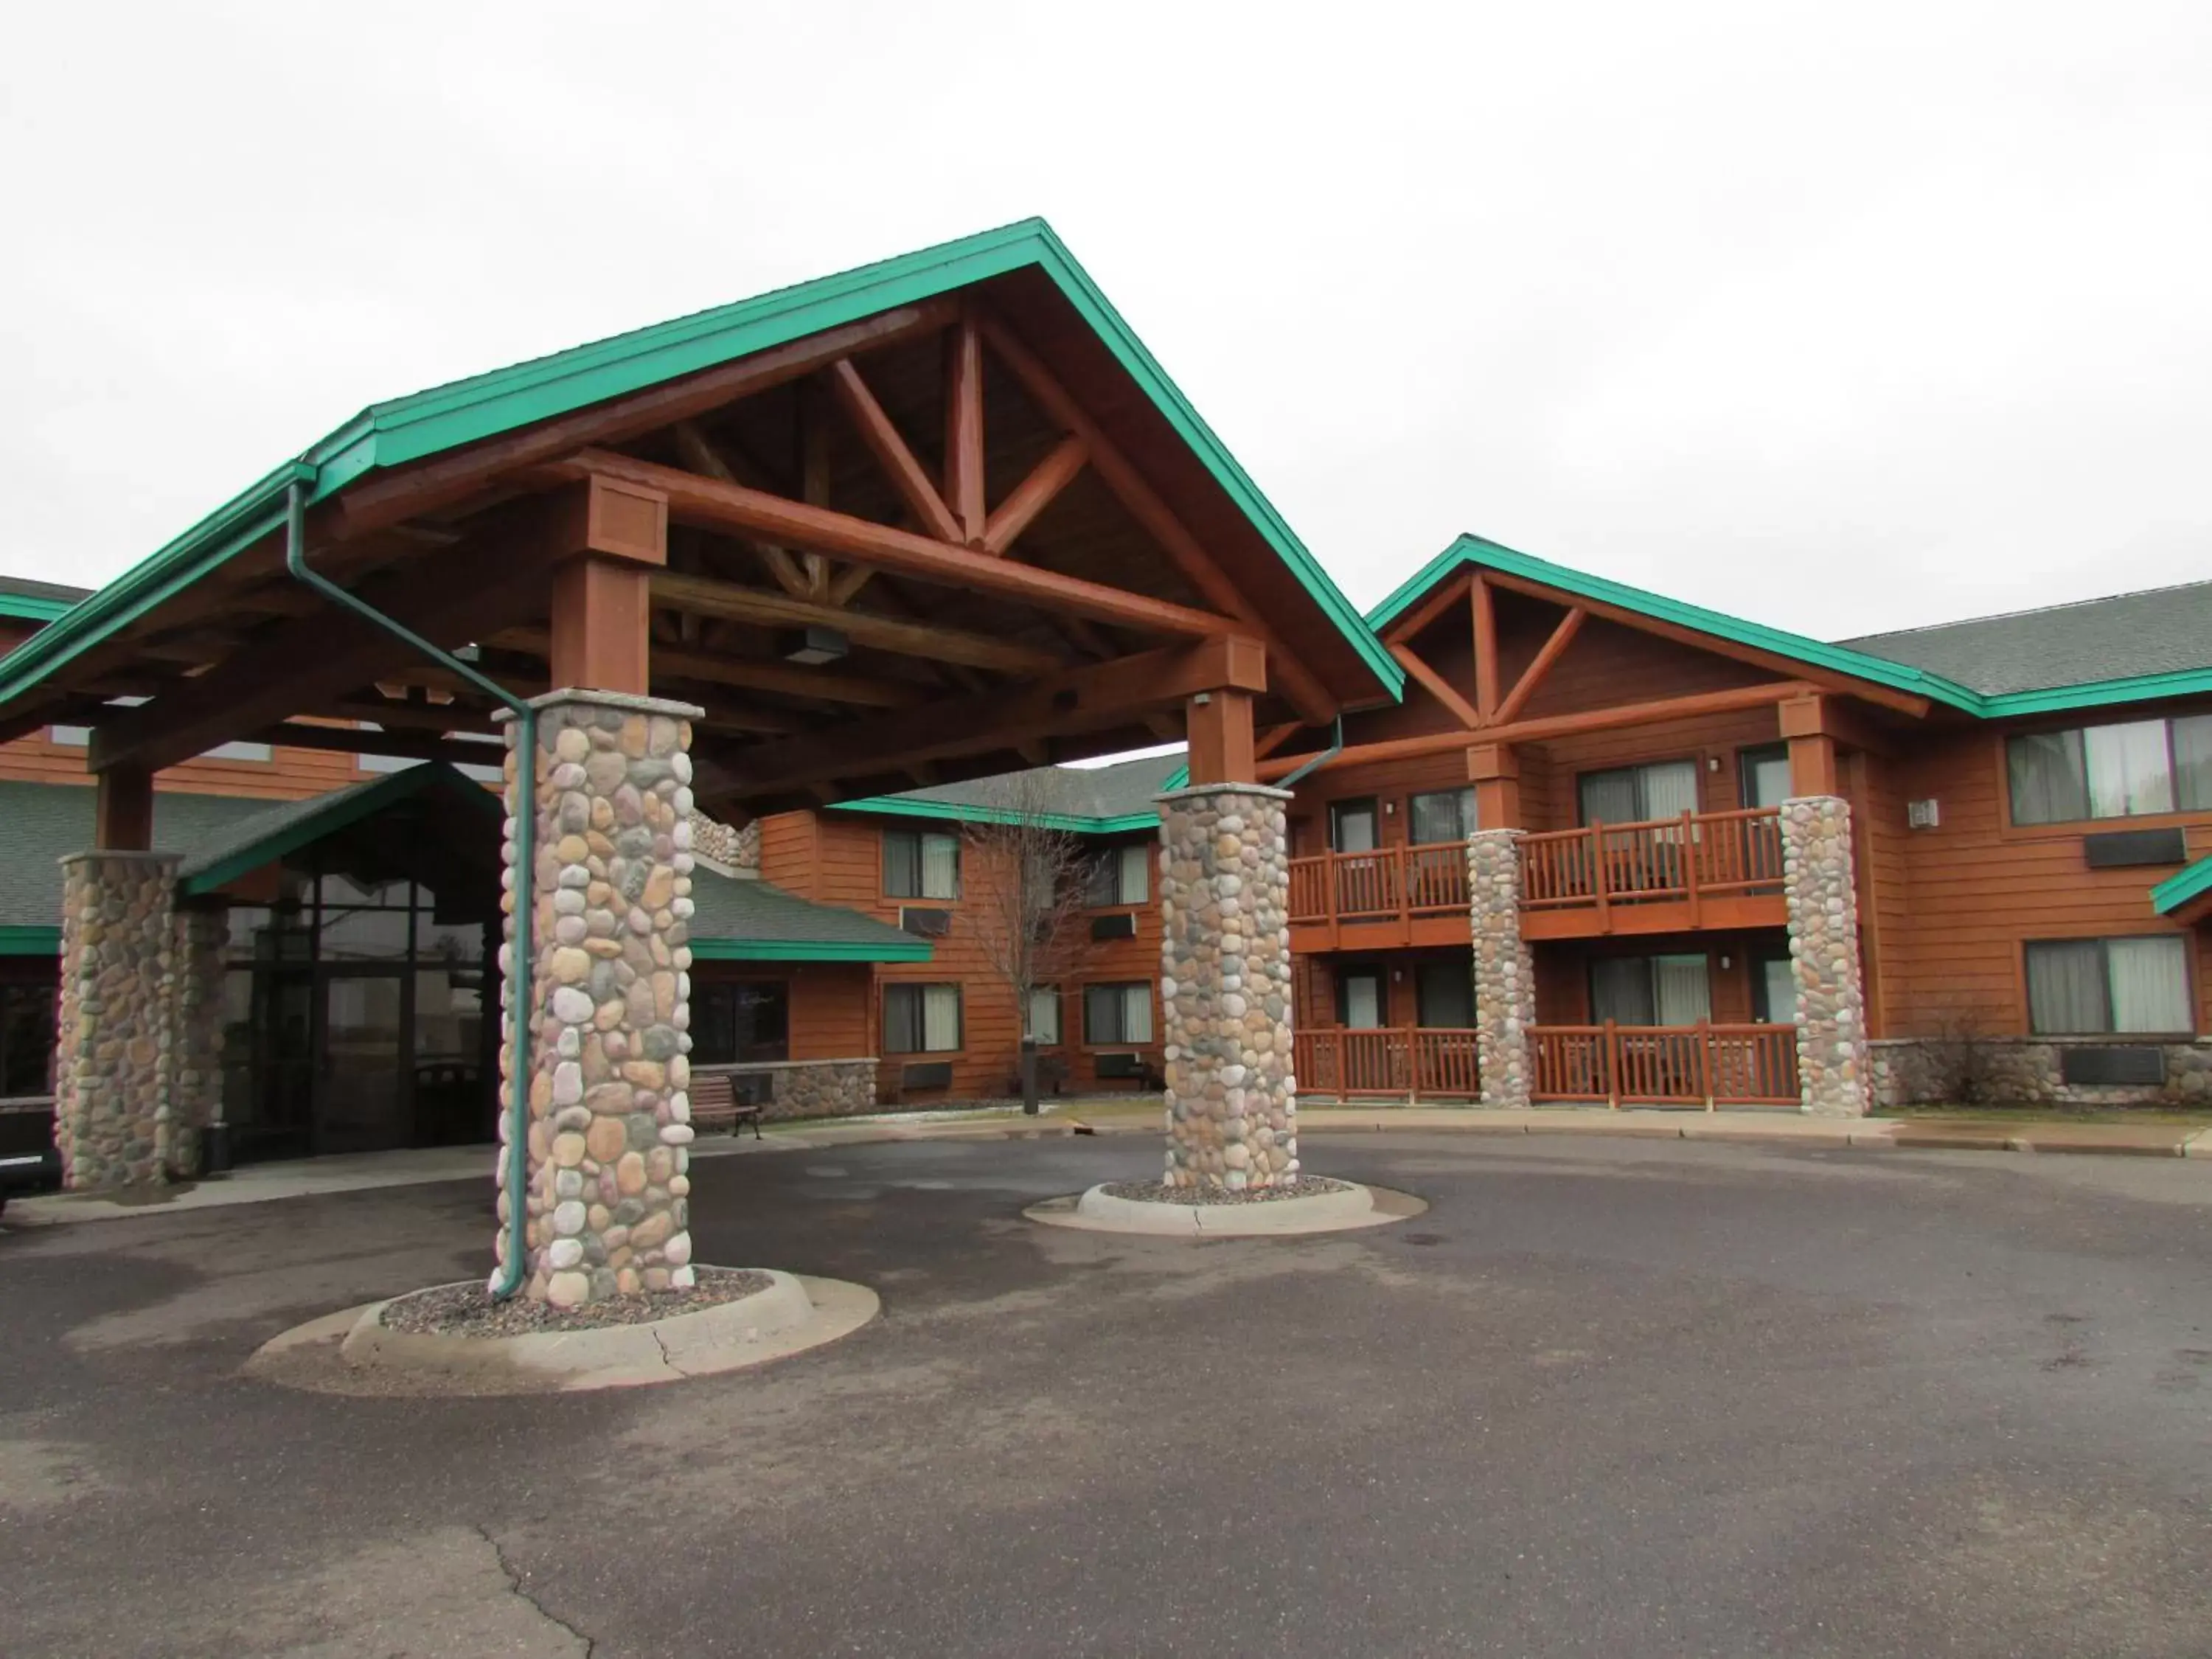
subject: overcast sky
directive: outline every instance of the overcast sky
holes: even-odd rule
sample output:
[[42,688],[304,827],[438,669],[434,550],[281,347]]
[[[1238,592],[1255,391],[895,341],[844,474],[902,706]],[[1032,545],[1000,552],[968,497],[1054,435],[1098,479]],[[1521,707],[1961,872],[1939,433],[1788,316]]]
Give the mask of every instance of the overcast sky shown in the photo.
[[2212,4],[2191,3],[1608,4],[1269,7],[877,4],[240,6],[13,7],[0,40],[0,148],[11,230],[0,268],[0,462],[11,507],[0,571],[85,584],[107,580],[368,402],[1035,213],[1047,217],[1354,600],[1370,605],[1464,528],[1541,556],[1827,638],[2212,575]]

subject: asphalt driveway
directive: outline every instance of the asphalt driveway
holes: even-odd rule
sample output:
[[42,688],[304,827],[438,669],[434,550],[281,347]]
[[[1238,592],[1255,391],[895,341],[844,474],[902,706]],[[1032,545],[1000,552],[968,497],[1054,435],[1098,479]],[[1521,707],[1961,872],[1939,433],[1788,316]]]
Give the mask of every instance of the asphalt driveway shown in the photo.
[[884,1317],[845,1342],[750,1375],[595,1396],[432,1401],[334,1397],[239,1377],[260,1341],[308,1316],[486,1267],[487,1184],[429,1186],[42,1229],[0,1239],[0,1653],[355,1656],[830,1654],[2206,1655],[2212,1639],[2212,1164],[1392,1134],[1316,1139],[1309,1163],[1426,1196],[1430,1213],[1367,1235],[1212,1244],[1125,1240],[1023,1224],[1024,1202],[1158,1168],[1148,1139],[897,1145],[709,1160],[696,1166],[695,1231],[704,1260],[857,1279],[883,1293]]

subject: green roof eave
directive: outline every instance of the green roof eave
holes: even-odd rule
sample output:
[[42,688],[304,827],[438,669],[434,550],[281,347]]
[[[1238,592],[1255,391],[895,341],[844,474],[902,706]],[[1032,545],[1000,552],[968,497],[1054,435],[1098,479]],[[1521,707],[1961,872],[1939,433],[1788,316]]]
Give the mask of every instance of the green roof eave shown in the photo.
[[2148,890],[2153,909],[2159,915],[2168,915],[2212,890],[2212,855],[2201,859]]
[[73,608],[74,601],[40,596],[0,592],[0,617],[46,623],[58,618]]
[[182,896],[197,896],[214,893],[249,873],[427,788],[454,786],[461,799],[479,804],[487,820],[504,822],[504,808],[498,798],[444,765],[434,763],[404,769],[370,783],[339,792],[328,808],[296,813],[271,832],[228,853],[205,867],[179,870],[179,887]]
[[282,524],[284,492],[295,478],[309,483],[312,500],[322,500],[371,472],[406,464],[1031,265],[1038,267],[1087,323],[1392,696],[1402,696],[1403,673],[1380,641],[1046,223],[1035,218],[373,405],[264,478],[0,660],[0,702],[4,702]]
[[9,925],[0,927],[0,957],[58,957],[60,951],[60,929],[58,926]]
[[917,939],[908,944],[884,942],[776,940],[694,937],[690,945],[696,961],[819,961],[916,963],[932,960],[933,948],[927,941]]
[[2212,668],[2180,671],[1982,696],[1978,712],[1986,719],[2027,715],[2212,692]]
[[1012,824],[1023,822],[1025,817],[1042,828],[1080,835],[1109,835],[1157,829],[1160,821],[1158,813],[1133,813],[1104,817],[1051,812],[1025,815],[1017,811],[977,804],[880,796],[834,803],[830,810],[876,813],[974,823]]

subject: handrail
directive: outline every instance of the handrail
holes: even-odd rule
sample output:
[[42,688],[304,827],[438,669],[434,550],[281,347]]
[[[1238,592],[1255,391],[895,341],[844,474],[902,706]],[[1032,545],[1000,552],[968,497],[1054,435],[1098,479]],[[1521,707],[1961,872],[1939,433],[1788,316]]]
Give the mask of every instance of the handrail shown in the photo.
[[1528,1028],[1534,1084],[1530,1096],[1541,1100],[1603,1101],[1617,1109],[1624,1101],[1701,1104],[1709,1111],[1720,1104],[1796,1104],[1800,1098],[1796,1069],[1796,1027],[1788,1024],[1717,1024],[1706,1019],[1690,1025],[1623,1025],[1613,1021],[1592,1024],[1534,1025]]
[[1472,1098],[1478,1094],[1478,1035],[1473,1029],[1407,1026],[1299,1028],[1293,1036],[1294,1066],[1301,1093],[1347,1097],[1363,1096],[1416,1100],[1425,1097]]

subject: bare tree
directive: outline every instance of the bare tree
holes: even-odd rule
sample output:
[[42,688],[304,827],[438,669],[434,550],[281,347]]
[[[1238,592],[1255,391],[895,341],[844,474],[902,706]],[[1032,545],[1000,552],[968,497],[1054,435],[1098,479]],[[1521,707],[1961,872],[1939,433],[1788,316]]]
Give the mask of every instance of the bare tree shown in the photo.
[[1078,968],[1090,945],[1084,915],[1090,861],[1078,837],[1051,824],[1054,806],[1047,775],[1024,772],[994,781],[985,801],[989,820],[964,826],[963,886],[969,900],[963,907],[972,935],[989,967],[1012,994],[1021,1023],[1020,1079],[1024,1112],[1038,1112],[1037,1036],[1033,1019],[1033,993],[1059,985]]

